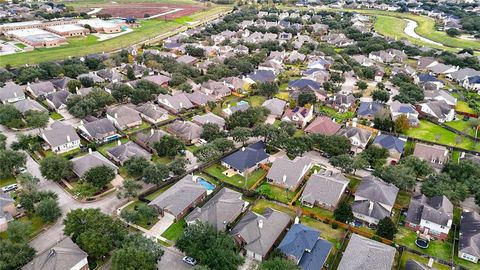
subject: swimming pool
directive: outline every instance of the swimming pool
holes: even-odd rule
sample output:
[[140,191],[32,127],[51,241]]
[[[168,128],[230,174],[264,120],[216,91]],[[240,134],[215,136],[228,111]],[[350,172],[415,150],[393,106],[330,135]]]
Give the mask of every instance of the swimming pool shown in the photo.
[[207,190],[211,191],[215,189],[215,185],[212,184],[204,179],[200,177],[198,179],[198,183],[205,187]]

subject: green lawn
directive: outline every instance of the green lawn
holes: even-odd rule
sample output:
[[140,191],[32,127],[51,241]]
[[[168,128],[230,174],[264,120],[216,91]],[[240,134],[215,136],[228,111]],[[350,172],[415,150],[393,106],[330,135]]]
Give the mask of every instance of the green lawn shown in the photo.
[[419,127],[408,129],[404,134],[410,137],[421,139],[435,143],[437,142],[437,136],[439,136],[438,143],[470,150],[480,151],[480,145],[475,145],[474,141],[467,138],[462,138],[462,141],[458,144],[456,144],[456,139],[458,135],[440,126],[425,120],[420,120],[420,124]]
[[142,124],[138,126],[128,129],[124,131],[127,134],[132,134],[137,132],[141,130],[147,129],[147,128],[151,127],[151,124],[147,122],[143,121],[142,120]]
[[[140,226],[148,230],[149,229],[153,227],[158,221],[158,217],[150,218],[152,219],[147,219],[142,217],[136,225]],[[127,206],[127,209],[136,210],[135,208],[141,205],[146,205],[146,202],[136,201],[135,202]]]
[[446,122],[446,126],[447,125],[455,129],[472,136],[475,136],[475,129],[470,126],[468,121],[465,121],[461,119],[463,117],[459,116],[460,120],[450,121],[452,122]]
[[[117,141],[112,141],[112,142],[105,144],[97,148],[97,151],[101,153],[102,155],[107,156],[107,150],[111,148],[115,147],[119,144],[118,143]],[[126,138],[121,138],[120,140],[122,144],[124,144],[128,142],[129,140]]]
[[[28,223],[32,225],[32,230],[30,235],[30,239],[32,239],[40,233],[41,233],[44,226],[44,224],[39,216],[34,216],[30,218],[26,216],[24,216],[16,220],[21,222],[24,223]],[[0,239],[6,239],[7,237],[7,231],[0,233]]]
[[192,153],[194,153],[198,148],[199,147],[194,144],[186,146],[186,149]]
[[[82,7],[98,7],[104,5],[110,4],[113,2],[109,0],[76,0],[74,1],[69,1],[65,3],[65,5],[75,7],[75,8]],[[128,3],[159,3],[172,4],[171,0],[116,0],[115,3],[123,3],[121,4]],[[191,0],[175,0],[175,3],[180,4],[194,4],[195,2]]]
[[319,112],[321,112],[327,115],[333,119],[335,119],[338,121],[344,122],[349,120],[354,117],[354,112],[349,111],[341,114],[332,108],[325,106],[319,106],[318,111]]
[[411,198],[411,194],[405,191],[399,191],[396,199],[395,204],[397,204],[401,206],[403,208],[408,208],[408,207],[410,203]]
[[[312,208],[301,205],[301,208],[308,211],[312,212],[319,215],[323,217],[333,218],[333,212],[331,211],[317,206],[313,207]],[[300,205],[300,201],[297,201],[297,205]]]
[[50,112],[50,118],[52,118],[54,120],[60,120],[65,118],[60,114],[56,112]]
[[0,179],[0,187],[3,187],[8,185],[13,184],[17,182],[15,177],[13,176],[9,177]]
[[336,249],[339,249],[343,238],[344,237],[346,232],[345,229],[338,227],[340,228],[334,229],[332,228],[331,224],[326,224],[324,223],[309,217],[303,216],[300,220],[302,224],[318,230],[321,232],[320,237],[321,237],[327,240],[333,244]]
[[[409,259],[411,259],[421,263],[425,265],[427,265],[429,260],[428,259],[410,252],[406,251],[404,251],[401,256],[400,263],[400,269],[405,269],[406,263]],[[435,264],[434,262],[433,267],[439,270],[450,270],[450,267],[442,264],[436,263]]]
[[289,92],[286,91],[282,91],[278,93],[274,96],[276,97],[283,100],[287,100],[288,102],[289,98]]
[[457,102],[455,110],[459,112],[463,112],[472,114],[476,114],[477,112],[469,106],[467,102],[462,100],[457,100]]
[[167,239],[172,241],[176,241],[181,235],[183,231],[187,225],[184,219],[182,219],[172,224],[161,236],[165,237]]
[[350,175],[346,175],[346,177],[350,180],[348,186],[349,189],[352,190],[356,190],[356,189],[360,183],[361,181],[361,179],[355,176]]
[[252,108],[253,107],[257,107],[261,106],[266,99],[266,97],[262,96],[251,96],[246,99],[246,100]]
[[296,216],[295,212],[286,207],[282,206],[270,201],[263,199],[259,199],[256,204],[252,207],[252,211],[261,214],[263,214],[265,209],[267,208],[271,208],[288,214],[293,218]]
[[152,201],[158,196],[171,187],[173,184],[169,185],[168,185],[162,188],[147,196],[144,198],[150,201]]
[[403,245],[420,252],[430,255],[439,259],[450,260],[452,255],[452,243],[447,241],[443,242],[440,240],[436,240],[430,241],[428,249],[422,249],[415,245],[415,241],[417,237],[416,233],[413,231],[404,227],[398,227],[399,230],[395,238],[395,242],[399,244]]
[[173,161],[174,158],[165,156],[166,157],[160,157],[157,155],[153,155],[152,157],[152,161],[156,163],[162,164],[166,165]]
[[242,175],[237,174],[231,177],[228,177],[223,174],[223,172],[228,169],[219,164],[215,164],[204,170],[205,172],[213,176],[222,181],[236,186],[242,188],[246,189],[250,187],[259,180],[266,173],[264,169],[258,169],[254,171],[254,172],[247,176],[247,180],[245,182],[245,177],[241,176]]
[[296,193],[284,188],[279,187],[266,183],[264,183],[258,187],[257,191],[269,198],[275,200],[288,204],[294,197]]

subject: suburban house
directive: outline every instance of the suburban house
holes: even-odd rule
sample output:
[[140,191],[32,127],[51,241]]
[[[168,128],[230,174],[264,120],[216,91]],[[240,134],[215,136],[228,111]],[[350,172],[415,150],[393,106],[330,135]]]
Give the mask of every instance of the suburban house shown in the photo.
[[118,167],[105,157],[97,151],[92,152],[89,148],[89,153],[83,156],[76,157],[71,160],[73,167],[72,171],[81,179],[87,171],[95,167],[103,165],[112,168],[115,172],[116,175],[118,171]]
[[394,121],[400,117],[401,115],[405,115],[409,121],[410,126],[414,127],[419,125],[418,114],[417,110],[415,108],[412,104],[406,103],[402,103],[396,100],[390,104],[390,111],[392,116],[392,120]]
[[251,211],[247,212],[236,225],[232,230],[231,233],[240,247],[245,250],[248,257],[258,261],[265,259],[275,243],[280,238],[291,221],[290,216],[287,214],[267,207],[264,211],[263,215],[258,214]]
[[267,178],[267,182],[275,186],[276,186],[294,191],[298,188],[305,176],[308,172],[312,165],[312,161],[305,157],[297,157],[293,160],[291,160],[286,156],[275,159],[266,177]]
[[304,128],[307,124],[309,122],[313,119],[313,110],[312,108],[300,107],[296,107],[293,109],[287,109],[283,115],[281,119],[282,121],[291,122],[296,126],[299,128]]
[[462,84],[462,86],[470,90],[480,91],[480,75],[476,75],[476,76],[469,77],[464,80]]
[[56,111],[59,111],[67,108],[67,100],[71,94],[69,91],[65,90],[60,90],[55,92],[47,94],[46,96],[46,100],[48,107]]
[[117,132],[116,128],[110,120],[106,118],[98,119],[91,122],[83,123],[82,119],[81,124],[78,128],[80,135],[90,142],[96,142],[98,143],[111,141],[120,138],[120,136]]
[[117,129],[122,130],[132,128],[138,126],[142,124],[142,119],[140,116],[138,111],[125,105],[121,105],[113,108],[108,108],[106,112],[107,119],[108,119],[114,124]]
[[457,98],[452,95],[451,93],[444,90],[425,90],[424,93],[424,100],[429,101],[439,101],[443,100],[444,101],[449,105],[453,107],[456,106],[457,102]]
[[396,251],[394,247],[366,238],[357,234],[353,233],[350,239],[347,247],[343,253],[343,255],[338,267],[339,270],[357,270],[361,269],[376,270],[391,270],[395,259]]
[[310,207],[314,207],[316,206],[332,210],[336,208],[349,183],[349,179],[339,172],[334,173],[334,172],[327,170],[312,174],[307,182],[299,201],[304,205]]
[[148,102],[141,105],[138,105],[135,109],[140,115],[141,118],[148,122],[152,124],[157,124],[161,122],[165,121],[169,119],[169,115],[167,111],[166,110],[151,102]]
[[113,83],[121,82],[123,79],[123,75],[114,69],[112,68],[105,68],[107,69],[102,69],[97,71],[97,75],[107,81]]
[[4,104],[13,103],[25,99],[25,95],[23,89],[25,88],[12,82],[6,82],[4,86],[0,88],[0,101]]
[[401,156],[403,153],[404,149],[407,139],[403,137],[398,137],[390,135],[382,134],[378,134],[375,138],[372,144],[373,145],[383,148],[387,149],[389,153],[389,157],[387,158],[387,162],[390,164],[395,164],[399,161]]
[[213,113],[209,112],[207,114],[201,115],[197,115],[193,116],[192,121],[194,123],[200,126],[202,126],[205,124],[210,123],[215,124],[222,130],[224,129],[225,125],[225,119]]
[[350,127],[346,127],[339,130],[338,135],[346,137],[350,141],[352,145],[351,150],[352,151],[356,153],[362,152],[366,147],[369,141],[372,136],[372,132],[368,130],[352,126]]
[[444,87],[444,83],[440,80],[435,77],[435,76],[428,74],[420,74],[415,78],[417,78],[416,83],[418,83],[422,85],[426,84],[430,84],[434,85],[436,90],[440,90],[439,89]]
[[36,101],[28,98],[27,99],[23,99],[13,103],[13,105],[20,113],[24,114],[29,111],[48,112],[48,111],[46,108]]
[[369,224],[377,224],[382,219],[386,217],[390,217],[391,212],[399,190],[396,186],[390,183],[387,183],[380,179],[374,176],[367,176],[362,178],[361,182],[357,188],[354,201],[352,205],[352,209],[354,217]]
[[458,257],[478,264],[480,257],[480,215],[475,211],[470,212],[464,211],[461,216],[459,232]]
[[457,71],[447,74],[446,77],[459,83],[461,83],[465,80],[470,77],[478,76],[480,75],[480,71],[478,71],[472,68],[462,68]]
[[180,139],[187,144],[193,144],[197,142],[200,138],[201,134],[203,130],[202,127],[201,127],[194,123],[189,121],[185,121],[177,120],[166,126],[166,131],[174,135],[178,138]]
[[76,149],[80,148],[80,138],[73,127],[57,121],[51,125],[49,129],[43,130],[41,136],[49,146],[51,150],[55,153],[64,153]]
[[89,270],[88,261],[88,254],[79,248],[69,237],[65,237],[60,241],[53,246],[38,254],[33,260],[22,267],[22,270],[42,270],[51,269],[74,270]]
[[6,231],[8,227],[8,223],[13,220],[13,216],[17,215],[17,210],[14,204],[15,200],[11,197],[9,193],[4,192],[0,189],[0,232],[2,232]]
[[192,65],[198,62],[198,59],[195,57],[188,55],[182,55],[175,60],[179,63],[180,63],[188,65]]
[[245,111],[249,109],[250,107],[250,106],[247,102],[239,101],[236,106],[232,106],[229,104],[226,106],[228,107],[222,110],[222,114],[226,117],[228,117],[232,115],[234,113],[238,111]]
[[44,97],[47,95],[56,91],[55,86],[49,81],[42,81],[44,82],[32,83],[28,83],[26,89],[32,96],[34,98]]
[[162,106],[166,109],[176,114],[183,110],[187,110],[193,108],[194,106],[188,98],[185,93],[180,93],[179,91],[179,93],[172,95],[166,94],[162,94],[158,95],[158,101],[161,106]]
[[231,90],[230,89],[225,82],[219,82],[211,80],[207,80],[209,81],[202,83],[200,90],[202,92],[208,95],[213,97],[218,100],[219,100],[231,94]]
[[357,111],[357,116],[360,118],[368,119],[369,120],[373,120],[377,114],[378,113],[383,109],[385,108],[385,104],[378,102],[361,102],[359,107]]
[[276,98],[271,98],[273,99],[269,99],[263,102],[262,106],[270,110],[270,115],[272,115],[276,118],[280,118],[283,114],[285,109],[285,107],[287,104],[288,103],[284,100]]
[[437,268],[432,268],[433,264],[433,259],[428,260],[428,264],[424,264],[413,259],[408,259],[406,263],[405,264],[405,270],[434,270]]
[[187,213],[202,201],[207,195],[207,188],[197,182],[193,175],[187,175],[153,200],[148,204],[157,210],[161,217],[168,215],[172,215],[174,219],[179,220],[184,217]]
[[243,147],[235,152],[225,157],[221,160],[221,164],[226,167],[233,170],[237,173],[243,176],[256,170],[259,166],[259,164],[263,164],[268,162],[269,155],[266,152],[266,146],[263,140],[245,147]]
[[146,80],[155,84],[163,87],[168,86],[168,82],[172,79],[170,77],[160,74],[156,75],[146,76],[142,78],[142,79]]
[[442,100],[436,100],[420,104],[421,112],[435,119],[439,122],[441,123],[453,121],[455,117],[455,112],[454,107],[451,106],[444,101]]
[[313,122],[308,125],[305,129],[305,132],[309,134],[319,134],[329,136],[331,136],[335,134],[340,130],[341,126],[341,125],[335,122],[330,118],[326,116],[320,116],[316,118],[315,118]]
[[278,248],[287,258],[292,260],[301,270],[317,270],[322,269],[332,249],[333,245],[328,241],[320,238],[320,231],[311,228],[302,224],[293,224],[279,245]]
[[227,231],[229,227],[240,215],[248,203],[242,200],[242,194],[236,191],[224,187],[202,206],[194,209],[185,219],[187,224],[193,224],[199,222],[206,223],[214,227],[218,231]]
[[415,231],[418,231],[423,234],[427,234],[436,239],[446,240],[452,224],[453,214],[453,204],[444,196],[435,196],[428,199],[423,193],[412,198],[410,202],[406,218],[405,219],[405,227],[409,228]]
[[355,98],[352,94],[347,95],[339,93],[336,93],[333,98],[328,100],[327,104],[333,108],[338,110],[340,112],[345,112],[349,110],[355,103]]
[[112,148],[107,149],[107,156],[109,157],[118,164],[123,165],[128,160],[133,157],[142,157],[146,159],[146,160],[150,160],[152,155],[147,151],[135,143],[131,141],[126,142],[125,144],[121,144],[121,140],[118,140],[118,145]]
[[437,145],[429,145],[421,143],[416,143],[413,155],[422,160],[426,161],[434,168],[438,170],[442,168],[444,164],[448,162],[449,158],[449,152],[447,148],[443,146]]
[[160,139],[164,136],[169,134],[160,129],[156,130],[152,128],[148,131],[137,133],[135,142],[142,147],[152,153],[155,151],[153,147],[155,143],[160,141]]
[[200,90],[196,90],[191,93],[185,93],[185,94],[190,101],[194,106],[203,106],[207,105],[208,102],[216,102],[216,100],[214,96],[211,96],[202,92],[198,91]]

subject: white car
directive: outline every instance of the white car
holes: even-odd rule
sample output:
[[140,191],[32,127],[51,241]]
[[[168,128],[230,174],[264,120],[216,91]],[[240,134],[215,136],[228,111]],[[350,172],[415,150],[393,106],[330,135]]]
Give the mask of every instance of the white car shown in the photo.
[[2,188],[3,193],[4,192],[8,192],[16,190],[18,187],[18,185],[16,184],[10,184],[12,185],[8,185]]
[[182,261],[192,266],[195,266],[197,264],[197,260],[195,260],[195,259],[191,257],[185,256],[185,258],[184,256],[182,260],[184,260]]

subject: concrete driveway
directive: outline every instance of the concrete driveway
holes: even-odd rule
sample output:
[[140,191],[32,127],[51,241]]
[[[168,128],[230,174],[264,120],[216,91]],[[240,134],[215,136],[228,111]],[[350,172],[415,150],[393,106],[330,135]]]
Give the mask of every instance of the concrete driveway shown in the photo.
[[341,93],[344,94],[352,94],[356,84],[357,80],[353,72],[346,72],[345,75],[345,82],[342,84],[341,89]]
[[173,248],[165,248],[164,251],[165,252],[158,264],[157,269],[160,270],[187,270],[192,269],[192,267],[182,261],[184,255],[180,252]]
[[165,213],[164,217],[160,218],[156,224],[149,230],[148,230],[147,234],[154,237],[158,237],[162,235],[174,222],[175,218],[173,215],[166,213]]

